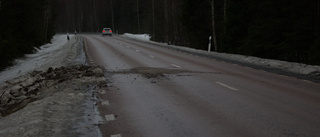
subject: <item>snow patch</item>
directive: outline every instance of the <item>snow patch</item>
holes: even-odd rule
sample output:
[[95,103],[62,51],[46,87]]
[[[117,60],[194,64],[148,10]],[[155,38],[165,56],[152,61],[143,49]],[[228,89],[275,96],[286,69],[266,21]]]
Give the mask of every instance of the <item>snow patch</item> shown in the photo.
[[134,34],[126,33],[122,35],[129,38],[136,39],[146,41],[150,41],[151,36],[148,34]]
[[70,37],[70,41],[67,40],[67,35],[55,35],[51,41],[51,43],[46,44],[40,47],[35,54],[28,54],[24,56],[26,57],[20,58],[15,60],[15,65],[11,67],[8,68],[0,73],[0,83],[2,83],[7,80],[18,77],[33,71],[40,71],[45,70],[50,67],[57,67],[62,66],[63,60],[67,55],[65,50],[68,50],[70,46],[71,45],[77,41],[74,37],[74,35],[69,35]]
[[214,52],[210,52],[203,50],[193,49],[188,47],[169,45],[165,43],[161,43],[150,41],[150,36],[146,34],[141,35],[125,33],[123,36],[125,37],[134,39],[160,46],[188,52],[195,54],[199,54],[223,59],[240,62],[242,63],[253,64],[259,66],[261,66],[280,70],[298,74],[308,75],[318,77],[320,76],[320,66],[303,64],[304,63],[299,63],[283,61],[270,59],[266,59],[257,57],[240,55],[236,54],[220,53]]
[[45,71],[35,71],[17,78],[7,81],[4,86],[0,86],[0,136],[10,137],[27,136],[38,137],[59,136],[89,136],[102,137],[101,133],[98,126],[103,124],[103,120],[98,111],[96,106],[100,101],[95,95],[105,87],[106,83],[102,68],[95,66],[76,65],[57,68],[50,68]]
[[67,35],[55,35],[52,40],[52,43],[44,45],[37,49],[37,53],[33,54],[29,54],[22,58],[16,60],[16,64],[0,73],[0,136],[12,137],[23,136],[33,136],[37,137],[44,136],[94,136],[98,137],[102,136],[99,127],[103,122],[102,118],[97,110],[97,106],[99,99],[95,96],[106,84],[102,68],[96,67],[84,66],[86,61],[83,49],[82,37],[77,37],[70,35],[70,41],[67,40]]

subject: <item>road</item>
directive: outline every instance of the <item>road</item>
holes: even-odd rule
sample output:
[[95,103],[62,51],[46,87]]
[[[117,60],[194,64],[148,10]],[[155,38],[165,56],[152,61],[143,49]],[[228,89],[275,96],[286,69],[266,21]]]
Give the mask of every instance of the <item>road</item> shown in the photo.
[[235,136],[241,137],[302,136],[315,137],[320,135],[320,84],[292,77],[280,75],[247,67],[197,56],[145,43],[134,41],[118,36],[109,37],[98,35],[82,35],[90,64],[100,65],[105,68],[109,86],[102,95],[102,104],[99,108],[101,115],[105,116],[106,120],[105,124],[100,127],[105,137],[111,136],[134,137],[138,136],[147,137],[229,137]]

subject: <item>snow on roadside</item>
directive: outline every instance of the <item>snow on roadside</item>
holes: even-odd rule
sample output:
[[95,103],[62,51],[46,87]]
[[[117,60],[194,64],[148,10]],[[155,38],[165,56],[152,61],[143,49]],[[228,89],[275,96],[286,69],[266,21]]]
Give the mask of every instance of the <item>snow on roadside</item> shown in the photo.
[[151,38],[149,34],[134,34],[127,33],[123,34],[123,36],[135,39],[146,41],[150,41],[150,37]]
[[61,50],[67,49],[66,47],[70,45],[71,43],[75,42],[74,36],[70,35],[71,39],[69,42],[67,39],[67,35],[55,35],[51,41],[51,43],[46,44],[40,47],[35,54],[29,54],[27,55],[23,58],[17,59],[15,60],[16,64],[13,66],[1,72],[0,73],[0,83],[2,83],[7,80],[18,77],[20,76],[36,70],[38,71],[47,69],[49,66],[53,67],[57,66],[55,67],[61,66],[61,62],[56,61],[55,58],[60,56],[60,58],[65,56],[64,52]]
[[99,129],[96,125],[103,124],[103,120],[97,111],[96,105],[100,100],[94,95],[102,92],[101,88],[106,85],[103,69],[97,66],[73,65],[69,66],[56,68],[50,68],[46,71],[35,71],[11,80],[6,81],[4,85],[0,86],[0,90],[4,92],[0,96],[0,136],[11,137],[32,137],[43,137],[56,136],[60,137],[64,136],[68,137],[73,136],[94,136],[98,137],[102,136]]
[[[185,51],[194,53],[223,59],[227,60],[256,65],[256,66],[260,66],[274,69],[278,69],[284,71],[293,73],[298,74],[308,75],[316,77],[320,77],[320,66],[313,65],[309,65],[301,63],[290,62],[277,60],[260,58],[259,57],[247,56],[235,54],[221,53],[204,51],[204,50],[193,49],[188,47],[178,46],[174,46],[163,43],[159,43],[151,41],[150,42],[150,37],[146,41],[141,35],[129,34],[128,35],[127,33],[122,36],[129,38],[146,42],[161,46]],[[144,34],[144,35],[149,36],[148,34]]]
[[220,53],[216,53],[214,52],[210,54],[213,54],[217,56],[232,60],[235,60],[241,62],[248,63],[260,66],[264,66],[266,67],[278,69],[282,70],[287,71],[298,74],[311,75],[319,75],[320,73],[320,66],[310,65],[305,64],[301,63],[290,62],[277,60],[269,59],[265,59],[256,57],[240,55],[232,54]]
[[70,41],[67,40],[67,35],[55,35],[51,44],[44,45],[39,48],[37,53],[27,55],[23,58],[16,60],[16,64],[0,73],[0,136],[12,137],[23,136],[41,137],[46,136],[94,136],[98,137],[102,136],[99,127],[104,122],[97,109],[96,104],[100,101],[95,95],[102,91],[106,84],[103,68],[96,66],[86,66],[86,59],[83,49],[82,37],[71,36]]

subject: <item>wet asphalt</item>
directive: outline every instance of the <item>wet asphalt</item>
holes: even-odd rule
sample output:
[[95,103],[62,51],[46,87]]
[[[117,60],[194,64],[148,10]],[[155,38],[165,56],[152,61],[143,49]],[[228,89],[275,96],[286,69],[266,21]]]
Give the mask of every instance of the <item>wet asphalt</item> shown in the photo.
[[111,37],[91,34],[82,35],[88,63],[92,65],[102,65],[105,70],[105,76],[108,81],[108,86],[103,94],[98,95],[102,101],[98,108],[105,121],[100,127],[103,136],[141,137],[210,137],[215,136],[222,137],[239,136],[252,137],[257,136],[261,137],[280,136],[305,136],[312,137],[320,136],[320,84],[314,82],[243,66],[176,50],[130,40],[116,35]]

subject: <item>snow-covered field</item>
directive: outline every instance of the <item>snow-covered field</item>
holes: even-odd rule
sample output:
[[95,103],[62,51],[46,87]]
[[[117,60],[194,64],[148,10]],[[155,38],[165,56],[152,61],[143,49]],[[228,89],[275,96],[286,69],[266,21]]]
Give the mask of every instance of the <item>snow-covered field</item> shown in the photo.
[[294,76],[297,76],[301,78],[307,78],[310,80],[318,81],[319,83],[320,77],[320,66],[310,65],[299,63],[283,61],[270,59],[265,59],[251,56],[247,56],[234,54],[221,53],[204,51],[205,50],[199,50],[186,47],[169,45],[164,43],[159,43],[151,41],[150,40],[150,35],[146,34],[138,34],[140,35],[130,34],[127,33],[122,36],[128,38],[146,42],[151,44],[170,48],[178,50],[180,50],[193,54],[197,54],[201,56],[204,56],[219,59],[230,62],[243,64],[256,67],[257,68],[261,69],[274,70],[271,72],[276,72],[283,71],[279,73],[284,73],[288,74],[289,73]]

